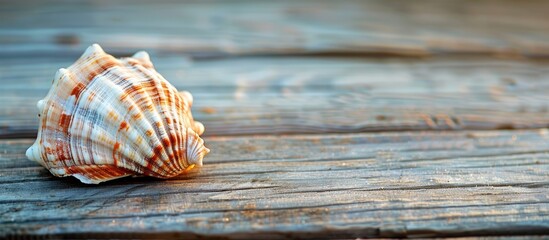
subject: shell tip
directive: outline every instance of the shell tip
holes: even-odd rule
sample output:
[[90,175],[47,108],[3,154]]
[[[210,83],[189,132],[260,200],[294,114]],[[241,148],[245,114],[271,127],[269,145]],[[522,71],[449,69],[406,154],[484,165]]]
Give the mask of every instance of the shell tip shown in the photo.
[[65,68],[60,68],[56,73],[54,79],[57,80],[61,78],[67,71]]
[[205,147],[204,146],[205,155],[210,153],[211,150],[209,148]]
[[25,154],[26,156],[29,160],[33,160],[34,161],[33,153],[34,151],[33,149],[34,145],[32,146],[27,149]]
[[204,141],[190,128],[187,129],[188,134],[187,139],[187,155],[186,157],[189,164],[194,164],[199,167],[203,165],[202,161],[203,161],[204,156],[208,154],[211,150],[204,146]]
[[148,61],[150,62],[150,58],[149,54],[145,51],[140,51],[136,53],[132,56],[134,58],[143,60]]
[[82,56],[83,57],[89,56],[95,53],[104,53],[104,51],[99,44],[95,43],[88,47]]
[[42,113],[43,108],[44,110],[45,100],[41,99],[43,100],[39,100],[37,103],[37,107],[40,113],[41,111]]
[[196,121],[194,123],[194,127],[196,132],[198,135],[202,135],[204,133],[205,129],[204,125],[200,122]]
[[189,106],[191,106],[193,102],[193,97],[191,93],[187,91],[182,91],[178,93],[180,94],[180,96],[184,98],[189,104]]
[[30,160],[38,163],[45,167],[45,164],[40,157],[39,147],[37,147],[36,143],[34,144],[26,150],[25,154],[28,159]]

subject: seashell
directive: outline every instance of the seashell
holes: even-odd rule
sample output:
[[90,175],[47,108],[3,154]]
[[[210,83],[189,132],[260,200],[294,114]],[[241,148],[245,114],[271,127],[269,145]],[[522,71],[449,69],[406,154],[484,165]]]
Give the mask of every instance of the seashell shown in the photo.
[[25,152],[28,158],[41,164],[54,175],[59,177],[74,176],[84,183],[92,184],[132,175],[143,175],[161,178],[170,178],[186,172],[195,166],[202,166],[202,159],[209,152],[200,136],[204,131],[204,127],[200,122],[194,121],[191,114],[192,96],[188,91],[179,92],[155,70],[146,52],[141,51],[129,58],[117,59],[103,51],[99,45],[94,44],[72,65],[66,69],[60,68],[55,75],[51,89],[45,98],[36,103],[39,111],[40,125],[36,142]]

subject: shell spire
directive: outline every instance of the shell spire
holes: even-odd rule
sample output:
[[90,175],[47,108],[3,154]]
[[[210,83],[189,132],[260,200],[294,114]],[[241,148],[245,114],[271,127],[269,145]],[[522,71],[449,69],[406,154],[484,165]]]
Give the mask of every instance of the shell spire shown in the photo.
[[47,96],[37,103],[40,121],[40,125],[36,141],[26,152],[27,157],[43,165],[56,177],[74,176],[84,183],[97,183],[131,175],[142,175],[160,178],[169,178],[185,173],[189,169],[196,166],[202,166],[202,160],[209,152],[200,136],[204,131],[204,125],[194,120],[191,113],[193,98],[189,92],[179,92],[155,70],[148,54],[142,50],[131,57],[118,59],[108,54],[97,44],[92,44],[75,63],[66,69],[62,68],[57,71]]
[[91,46],[87,48],[81,57],[81,58],[85,58],[93,55],[94,54],[105,54],[104,50],[96,43],[95,43],[91,45]]

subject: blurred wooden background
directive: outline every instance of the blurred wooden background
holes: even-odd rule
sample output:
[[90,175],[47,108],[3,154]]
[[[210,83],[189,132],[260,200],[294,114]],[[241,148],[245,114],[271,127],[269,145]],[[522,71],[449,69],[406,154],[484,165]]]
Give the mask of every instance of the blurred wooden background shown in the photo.
[[[549,125],[549,1],[306,1],[0,1],[0,237],[46,237],[189,238],[214,237],[239,238],[307,238],[519,236],[549,235],[549,137],[545,128]],[[201,173],[163,181],[147,178],[123,179],[94,186],[83,185],[71,178],[59,179],[23,156],[37,130],[36,101],[44,97],[58,68],[68,66],[93,42],[116,56],[128,56],[139,50],[148,50],[158,71],[177,87],[194,93],[194,117],[206,125],[206,145],[212,150]]]

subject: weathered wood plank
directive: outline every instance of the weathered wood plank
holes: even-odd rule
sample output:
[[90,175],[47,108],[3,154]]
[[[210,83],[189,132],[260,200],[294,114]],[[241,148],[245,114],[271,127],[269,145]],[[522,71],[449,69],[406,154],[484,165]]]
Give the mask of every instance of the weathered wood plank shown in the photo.
[[536,57],[549,57],[549,26],[547,18],[549,3],[545,1],[464,1],[460,0],[440,1],[429,1],[328,1],[162,1],[2,1],[0,5],[0,55],[6,56],[34,54],[55,55],[78,52],[81,48],[96,42],[121,53],[143,48],[163,52],[191,52],[198,55],[235,54],[285,54],[310,53],[386,54],[421,56],[436,54],[477,54],[520,55]]
[[253,238],[262,237],[285,238],[315,238],[398,237],[530,235],[546,233],[549,229],[549,132],[545,129],[532,131],[431,132],[374,133],[370,134],[269,136],[239,137],[206,137],[206,145],[212,149],[201,172],[169,180],[157,180],[146,178],[128,178],[93,186],[84,185],[71,178],[60,179],[52,177],[46,170],[24,159],[23,150],[32,143],[30,139],[0,141],[0,224],[1,234],[50,235],[80,237],[131,236],[168,237],[189,236],[193,238],[208,236],[223,236],[229,238]]
[[[207,135],[227,135],[285,133],[306,133],[417,130],[507,129],[514,128],[536,128],[549,126],[549,98],[545,90],[549,88],[549,64],[545,62],[520,60],[470,59],[437,58],[424,60],[332,58],[324,59],[299,57],[271,58],[253,57],[195,61],[179,56],[154,55],[153,60],[161,73],[178,88],[191,91],[195,97],[194,113],[196,118],[205,123]],[[67,66],[78,56],[53,58],[37,57],[33,59],[19,58],[0,60],[0,137],[32,137],[36,132],[38,121],[35,103],[46,95],[56,69]]]

